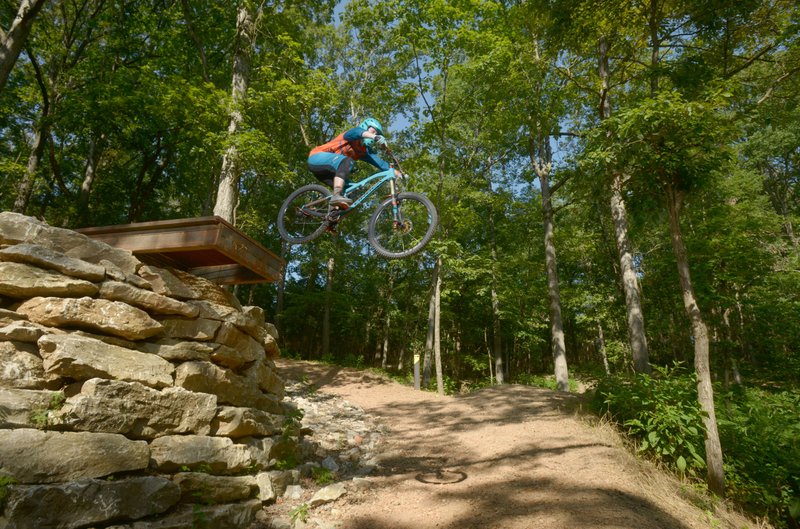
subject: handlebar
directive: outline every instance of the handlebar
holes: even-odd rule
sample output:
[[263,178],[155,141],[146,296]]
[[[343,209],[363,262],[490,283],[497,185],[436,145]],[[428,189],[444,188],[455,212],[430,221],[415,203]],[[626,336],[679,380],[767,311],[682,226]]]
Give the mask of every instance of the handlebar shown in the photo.
[[384,150],[391,159],[393,163],[393,167],[397,169],[403,175],[403,179],[406,180],[408,179],[406,172],[401,168],[400,163],[395,156],[393,152],[387,143],[383,145]]

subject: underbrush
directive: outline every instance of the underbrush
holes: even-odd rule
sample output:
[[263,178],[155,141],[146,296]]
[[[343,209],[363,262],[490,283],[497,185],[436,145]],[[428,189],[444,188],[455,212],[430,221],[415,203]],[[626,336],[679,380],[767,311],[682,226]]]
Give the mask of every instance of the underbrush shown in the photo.
[[[787,391],[772,392],[757,388],[737,387],[727,391],[715,386],[716,414],[725,463],[726,493],[729,498],[753,515],[768,518],[776,527],[787,528],[797,527],[800,520],[800,393]],[[677,366],[670,368],[655,368],[652,376],[610,376],[600,379],[592,400],[592,407],[596,413],[608,416],[638,444],[640,452],[663,463],[690,480],[700,482],[705,476],[704,430],[701,411],[697,399],[695,375],[682,367]]]

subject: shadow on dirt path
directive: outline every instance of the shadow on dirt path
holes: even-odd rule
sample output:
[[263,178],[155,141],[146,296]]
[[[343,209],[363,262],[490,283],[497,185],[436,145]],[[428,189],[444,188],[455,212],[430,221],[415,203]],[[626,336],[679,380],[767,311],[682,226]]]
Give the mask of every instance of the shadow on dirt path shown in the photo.
[[579,397],[526,386],[512,385],[496,386],[463,396],[444,397],[403,386],[375,373],[307,362],[277,360],[278,371],[287,379],[308,381],[321,391],[336,394],[356,405],[388,427],[387,443],[382,450],[381,464],[371,488],[348,497],[335,507],[345,529],[422,529],[433,528],[488,529],[593,528],[668,529],[719,528],[748,526],[742,518],[722,519],[692,504],[689,489],[641,462],[624,449],[614,432],[608,427],[592,425],[578,416]]

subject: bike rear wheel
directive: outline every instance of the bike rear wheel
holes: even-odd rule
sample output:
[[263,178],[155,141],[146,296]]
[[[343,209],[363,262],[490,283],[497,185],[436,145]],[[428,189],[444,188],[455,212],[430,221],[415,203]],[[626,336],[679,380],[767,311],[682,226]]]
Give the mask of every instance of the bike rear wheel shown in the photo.
[[432,238],[438,223],[438,213],[432,202],[422,194],[410,192],[405,192],[397,195],[397,216],[395,220],[393,200],[389,198],[380,204],[370,219],[368,227],[368,236],[370,244],[378,254],[388,258],[401,258],[413,255],[421,251]]
[[299,188],[290,194],[280,208],[277,221],[278,231],[282,238],[290,243],[295,244],[308,242],[317,238],[324,232],[327,226],[326,218],[329,211],[329,199],[331,192],[328,188],[317,184],[310,184]]

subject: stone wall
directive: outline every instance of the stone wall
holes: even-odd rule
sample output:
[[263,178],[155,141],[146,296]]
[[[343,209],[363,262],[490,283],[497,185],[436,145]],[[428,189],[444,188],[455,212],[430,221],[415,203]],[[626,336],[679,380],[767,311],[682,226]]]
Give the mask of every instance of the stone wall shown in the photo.
[[283,403],[284,386],[271,359],[279,354],[274,326],[265,322],[261,308],[243,307],[229,292],[187,273],[144,265],[129,252],[108,246],[73,231],[55,228],[31,218],[0,211],[0,496],[3,507],[0,528],[96,528],[161,529],[194,527],[247,528],[264,502],[272,501],[287,477],[274,466],[293,449],[281,431],[290,407]]

